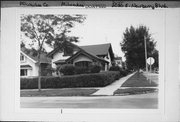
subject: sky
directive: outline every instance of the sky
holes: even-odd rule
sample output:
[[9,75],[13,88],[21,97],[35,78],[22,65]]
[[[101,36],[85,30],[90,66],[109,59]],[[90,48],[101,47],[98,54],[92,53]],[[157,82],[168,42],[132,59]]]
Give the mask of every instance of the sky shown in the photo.
[[114,10],[106,11],[90,12],[86,14],[86,19],[83,24],[78,24],[73,28],[71,33],[70,35],[78,36],[80,41],[81,42],[75,43],[78,45],[91,45],[96,44],[111,43],[113,50],[113,51],[115,55],[123,57],[123,60],[125,60],[123,52],[121,51],[120,42],[122,42],[123,38],[123,33],[128,26],[128,29],[131,25],[135,27],[137,27],[140,25],[144,25],[148,27],[149,31],[152,35],[152,36],[157,43],[157,50],[159,47],[158,42],[159,42],[163,39],[164,29],[164,22],[165,24],[164,16],[163,12],[159,10]]
[[80,14],[87,16],[84,22],[80,24],[76,23],[74,28],[71,29],[71,33],[69,35],[75,36],[79,37],[79,42],[75,44],[80,46],[85,45],[91,45],[98,44],[111,43],[113,51],[115,55],[115,56],[119,56],[122,57],[123,61],[125,61],[124,55],[121,49],[120,43],[122,42],[123,38],[123,34],[125,30],[131,26],[138,27],[139,25],[143,25],[149,28],[149,32],[153,35],[152,36],[157,43],[156,49],[159,49],[160,45],[159,44],[160,41],[163,41],[164,37],[164,33],[165,27],[164,29],[165,21],[165,16],[164,11],[163,11],[159,9],[151,10],[153,9],[125,9],[97,9],[95,10],[91,9],[93,10],[84,11]]

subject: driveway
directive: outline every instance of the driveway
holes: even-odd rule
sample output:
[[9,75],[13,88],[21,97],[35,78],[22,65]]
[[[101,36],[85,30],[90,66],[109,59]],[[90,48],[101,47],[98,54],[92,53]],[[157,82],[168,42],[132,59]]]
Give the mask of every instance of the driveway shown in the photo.
[[158,105],[158,94],[157,92],[155,93],[144,94],[138,95],[118,96],[99,96],[81,97],[21,97],[21,107],[24,108],[111,108],[136,109],[156,109]]

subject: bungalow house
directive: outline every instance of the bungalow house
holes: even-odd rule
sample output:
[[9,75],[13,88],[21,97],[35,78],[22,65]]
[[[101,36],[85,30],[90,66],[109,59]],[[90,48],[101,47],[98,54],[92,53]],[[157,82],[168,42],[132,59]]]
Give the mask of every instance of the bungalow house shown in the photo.
[[55,68],[59,65],[68,64],[73,64],[76,66],[84,67],[88,67],[91,63],[95,63],[101,65],[102,69],[103,70],[107,71],[112,64],[113,59],[114,61],[114,56],[111,44],[110,43],[104,44],[91,45],[83,46],[78,46],[72,43],[68,42],[67,42],[70,47],[71,45],[71,51],[66,52],[59,48],[56,48],[47,55],[47,56],[51,57],[52,61],[52,67]]
[[[58,65],[68,64],[72,64],[76,66],[83,67],[88,67],[90,64],[95,63],[101,65],[103,71],[104,69],[104,71],[108,70],[114,60],[114,55],[111,44],[110,43],[104,44],[92,45],[82,46],[78,46],[72,43],[67,41],[67,47],[72,47],[66,50],[66,51],[61,48],[58,47],[53,50],[46,55],[47,54],[41,54],[40,62],[41,64],[41,68],[44,69],[48,66],[51,65],[52,68],[56,69]],[[23,76],[38,76],[38,70],[39,68],[37,64],[38,63],[38,59],[37,56],[32,56],[34,55],[30,52],[27,52],[25,48],[21,48],[20,61],[20,75]]]
[[[38,60],[37,56],[34,56],[32,52],[29,51],[25,48],[21,48],[20,55],[20,76],[26,77],[27,76],[38,76],[38,68],[39,70],[38,64]],[[40,58],[41,68],[44,69],[49,65],[51,65],[51,59],[46,56],[46,54],[41,54]],[[46,75],[44,74],[42,73],[42,75]]]

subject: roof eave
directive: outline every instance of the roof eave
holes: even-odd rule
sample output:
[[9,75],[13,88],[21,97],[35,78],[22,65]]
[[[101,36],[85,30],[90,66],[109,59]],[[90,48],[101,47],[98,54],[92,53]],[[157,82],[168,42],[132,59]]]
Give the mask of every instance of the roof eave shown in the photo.
[[21,54],[22,53],[32,61],[35,63],[37,63],[37,61],[33,59],[21,50]]
[[96,57],[93,55],[87,52],[82,49],[82,50],[71,56],[70,58],[66,59],[66,62],[70,62],[71,60],[75,58],[75,56],[76,56],[80,55],[77,53],[84,53],[91,56],[95,59],[101,61],[108,63],[109,63],[109,62],[105,60],[98,57]]

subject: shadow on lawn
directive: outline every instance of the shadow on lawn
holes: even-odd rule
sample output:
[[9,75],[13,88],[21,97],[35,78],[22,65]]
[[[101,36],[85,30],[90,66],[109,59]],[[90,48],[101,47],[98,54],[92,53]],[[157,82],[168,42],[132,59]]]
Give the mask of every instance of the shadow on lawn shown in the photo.
[[128,79],[125,83],[123,83],[121,87],[156,87],[159,85],[154,82],[147,79],[143,74],[143,73],[136,72],[133,76]]

